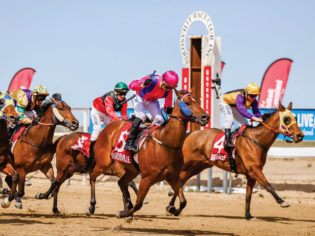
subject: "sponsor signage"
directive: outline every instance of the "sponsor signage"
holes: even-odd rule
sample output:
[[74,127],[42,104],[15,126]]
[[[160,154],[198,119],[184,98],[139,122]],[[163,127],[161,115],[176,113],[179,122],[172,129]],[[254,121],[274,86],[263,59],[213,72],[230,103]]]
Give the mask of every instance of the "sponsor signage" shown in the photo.
[[[297,119],[297,123],[301,130],[304,134],[305,135],[303,141],[315,141],[315,109],[292,109],[291,111],[293,112]],[[272,112],[272,110],[270,109],[261,109],[259,110],[263,113]],[[283,140],[284,139],[284,135],[280,134],[277,139],[279,140]]]

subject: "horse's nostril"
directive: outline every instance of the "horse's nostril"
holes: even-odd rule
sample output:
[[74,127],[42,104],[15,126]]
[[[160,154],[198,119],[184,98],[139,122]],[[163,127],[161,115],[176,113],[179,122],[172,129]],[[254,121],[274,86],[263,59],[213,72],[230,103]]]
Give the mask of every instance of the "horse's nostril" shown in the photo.
[[201,116],[201,119],[204,121],[208,121],[209,119],[209,115],[205,114]]
[[72,123],[72,125],[77,126],[79,125],[79,122],[75,120],[73,120]]
[[304,136],[305,135],[298,134],[297,137],[298,140],[302,141]]

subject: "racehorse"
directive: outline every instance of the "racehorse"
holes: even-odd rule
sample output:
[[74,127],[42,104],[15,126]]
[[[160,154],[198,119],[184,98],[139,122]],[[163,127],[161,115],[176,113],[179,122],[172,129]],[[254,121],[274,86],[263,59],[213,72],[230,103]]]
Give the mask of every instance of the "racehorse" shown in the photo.
[[[44,103],[42,108],[44,109],[43,114],[38,124],[27,128],[20,138],[16,142],[13,152],[14,156],[14,162],[16,170],[19,175],[18,191],[15,206],[18,208],[22,209],[21,197],[24,196],[25,178],[26,174],[32,172],[39,170],[52,182],[55,180],[54,174],[51,162],[54,154],[53,147],[53,142],[52,144],[55,129],[57,124],[63,125],[73,131],[79,128],[79,123],[72,113],[70,108],[66,102],[62,101],[60,95],[60,100],[56,100],[54,94],[52,98]],[[11,180],[6,178],[6,181],[9,185]]]
[[5,194],[9,193],[9,195],[4,198],[1,205],[5,208],[9,207],[11,202],[15,196],[18,179],[18,175],[13,166],[13,161],[10,153],[10,149],[8,137],[7,127],[7,123],[12,126],[16,126],[18,119],[18,115],[15,110],[15,106],[13,98],[7,93],[0,93],[0,171],[5,174],[12,177],[13,181],[9,191],[6,189],[1,189],[1,192]]
[[[122,129],[129,122],[119,120],[111,123],[104,128],[96,141],[94,149],[95,164],[90,173],[91,195],[89,213],[94,214],[96,201],[95,196],[95,182],[97,177],[101,174],[114,171],[120,178],[118,182],[120,188],[122,192],[125,203],[125,209],[117,213],[117,218],[128,217],[132,219],[133,213],[137,211],[142,207],[143,201],[151,186],[156,183],[165,180],[170,184],[176,194],[182,186],[180,181],[179,176],[183,163],[183,158],[181,149],[186,135],[186,129],[188,121],[198,123],[203,126],[209,122],[209,116],[188,92],[174,90],[177,96],[177,100],[169,120],[164,124],[154,130],[150,133],[137,153],[138,163],[128,164],[113,161],[110,156],[111,152]],[[135,205],[133,207],[128,189],[128,183],[138,175],[141,172],[141,179]],[[179,211],[185,206],[186,202],[183,192],[179,195],[180,201],[180,206]]]
[[[280,198],[277,194],[274,188],[267,180],[262,171],[266,161],[267,153],[269,149],[276,139],[279,133],[283,133],[292,138],[295,143],[302,141],[304,135],[296,123],[296,119],[291,111],[292,103],[286,109],[280,102],[278,109],[272,113],[268,113],[263,115],[264,122],[256,127],[251,127],[247,126],[244,132],[236,139],[235,148],[235,160],[237,172],[246,176],[247,180],[245,212],[245,218],[250,219],[254,218],[250,213],[250,207],[252,191],[256,181],[268,191],[272,194],[278,204],[282,207],[288,207],[289,203]],[[186,139],[183,145],[184,165],[180,174],[180,178],[183,185],[191,177],[201,172],[202,170],[216,166],[226,171],[232,172],[229,163],[218,160],[214,162],[209,160],[211,153],[215,137],[223,131],[219,129],[212,128],[212,129],[193,131]],[[173,209],[176,197],[175,193],[167,209]]]
[[[92,160],[88,160],[81,151],[71,149],[73,145],[74,146],[79,138],[83,135],[88,133],[78,132],[73,133],[69,134],[59,137],[54,143],[54,149],[56,153],[56,165],[57,173],[56,180],[52,182],[50,187],[48,191],[44,193],[41,193],[36,196],[37,199],[47,199],[53,193],[54,198],[53,205],[53,213],[58,214],[60,213],[57,206],[58,196],[59,191],[60,187],[65,180],[73,176],[74,172],[83,173],[87,173],[92,163]],[[137,189],[135,184],[133,181],[129,184],[133,189],[137,194]]]

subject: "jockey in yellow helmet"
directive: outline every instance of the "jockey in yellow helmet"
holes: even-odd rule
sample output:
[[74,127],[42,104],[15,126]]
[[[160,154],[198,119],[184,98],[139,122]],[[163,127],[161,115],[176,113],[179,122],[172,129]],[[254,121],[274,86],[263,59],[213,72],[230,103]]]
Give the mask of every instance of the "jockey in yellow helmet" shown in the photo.
[[[220,109],[223,114],[225,118],[224,126],[225,130],[225,136],[226,140],[225,145],[225,149],[229,150],[235,146],[231,142],[231,129],[233,125],[234,119],[238,121],[242,125],[248,124],[247,119],[259,122],[263,122],[261,113],[258,108],[258,103],[256,97],[260,94],[260,90],[259,86],[255,83],[249,83],[245,89],[240,89],[231,91],[224,94],[220,103]],[[253,114],[252,114],[247,111],[251,106]]]
[[40,108],[43,102],[49,94],[44,86],[40,85],[36,87],[32,90],[33,91],[26,89],[17,89],[12,91],[10,95],[16,102],[17,111],[19,115],[19,121],[23,124],[30,124],[32,123],[32,119],[35,115],[33,111],[34,109],[35,111]]

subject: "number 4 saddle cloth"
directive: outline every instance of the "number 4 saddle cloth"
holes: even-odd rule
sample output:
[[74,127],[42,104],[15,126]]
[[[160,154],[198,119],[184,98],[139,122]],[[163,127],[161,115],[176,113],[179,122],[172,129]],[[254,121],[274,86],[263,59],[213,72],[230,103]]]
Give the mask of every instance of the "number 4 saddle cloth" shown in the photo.
[[[228,154],[224,148],[225,140],[225,134],[226,133],[222,132],[218,134],[217,135],[214,140],[212,146],[211,154],[210,155],[209,160],[214,162],[217,161],[224,161],[222,162],[228,161]],[[232,142],[235,146],[236,139],[239,135],[243,133],[246,127],[245,124],[238,129],[233,132],[233,135]],[[234,149],[233,151],[233,158],[234,156]]]

